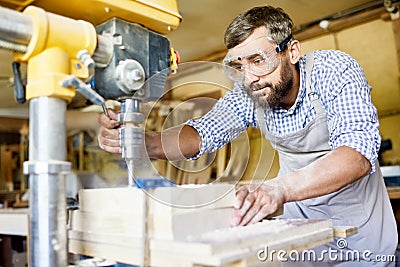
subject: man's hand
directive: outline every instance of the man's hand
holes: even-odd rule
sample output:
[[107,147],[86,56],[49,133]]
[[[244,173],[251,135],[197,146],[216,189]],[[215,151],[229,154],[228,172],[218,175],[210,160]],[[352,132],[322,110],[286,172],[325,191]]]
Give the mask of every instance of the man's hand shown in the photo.
[[346,146],[342,146],[331,151],[303,168],[297,170],[267,181],[259,185],[250,185],[241,187],[237,192],[237,202],[235,206],[236,209],[231,221],[233,226],[258,222],[276,211],[286,202],[299,201],[325,195],[336,191],[368,174],[371,168],[370,162],[361,154],[354,149]]
[[252,224],[260,221],[269,215],[274,213],[283,206],[285,199],[284,189],[277,183],[271,180],[262,184],[256,185],[246,185],[239,188],[236,194],[235,212],[231,220],[231,225],[234,226]]
[[[145,139],[145,147],[149,158],[175,160],[182,160],[194,156],[199,152],[201,141],[199,134],[194,128],[183,124],[167,129],[162,132],[146,132],[144,137]],[[120,138],[118,129],[117,128],[121,126],[118,121],[118,115],[116,111],[108,108],[108,111],[110,118],[103,114],[98,115],[98,122],[100,126],[98,137],[99,146],[105,151],[113,153],[121,153],[121,149],[119,145]]]
[[121,153],[121,149],[119,145],[119,132],[117,128],[121,125],[117,120],[118,119],[116,111],[112,110],[113,109],[108,109],[108,111],[110,118],[109,118],[103,113],[98,116],[98,121],[100,125],[98,136],[99,147],[106,151],[113,153]]

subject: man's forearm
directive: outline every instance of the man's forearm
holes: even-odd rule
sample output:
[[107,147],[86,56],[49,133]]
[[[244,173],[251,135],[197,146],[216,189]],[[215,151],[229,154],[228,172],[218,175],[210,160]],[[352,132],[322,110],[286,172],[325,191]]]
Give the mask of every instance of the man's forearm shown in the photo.
[[162,159],[175,160],[181,160],[189,158],[199,153],[201,142],[200,136],[197,131],[193,128],[189,126],[185,125],[180,125],[166,130],[161,133],[157,132],[146,133],[145,140],[146,149],[148,154],[150,158]]
[[293,201],[297,201],[320,196],[334,192],[355,181],[363,177],[369,173],[371,166],[370,162],[365,157],[355,150],[349,147],[344,146],[336,149],[330,152],[324,156],[305,167],[277,178],[276,181],[283,189],[285,193],[285,202]]

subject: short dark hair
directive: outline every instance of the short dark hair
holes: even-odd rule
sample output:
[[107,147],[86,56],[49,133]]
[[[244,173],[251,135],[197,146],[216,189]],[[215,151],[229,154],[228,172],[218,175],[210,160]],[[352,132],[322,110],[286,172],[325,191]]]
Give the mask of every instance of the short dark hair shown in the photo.
[[285,13],[283,9],[270,6],[263,6],[259,7],[255,7],[241,14],[234,19],[227,28],[225,32],[224,39],[225,46],[229,49],[236,46],[242,42],[258,28],[264,26],[267,30],[269,39],[278,44],[282,42],[286,38],[292,34],[293,21],[287,13]]

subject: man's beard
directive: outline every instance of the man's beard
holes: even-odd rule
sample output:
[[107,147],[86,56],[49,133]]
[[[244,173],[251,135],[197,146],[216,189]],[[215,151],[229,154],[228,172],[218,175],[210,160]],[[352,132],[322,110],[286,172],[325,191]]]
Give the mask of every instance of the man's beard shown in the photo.
[[[292,70],[288,62],[287,61],[283,61],[280,75],[282,80],[275,85],[267,82],[263,84],[257,85],[259,84],[252,84],[247,88],[246,88],[249,95],[255,102],[259,106],[264,109],[275,108],[279,106],[283,98],[287,96],[291,89],[293,85],[293,80],[294,78]],[[252,95],[253,90],[257,90],[259,88],[265,88],[270,87],[270,93],[267,99],[262,99],[263,95],[260,94],[256,95]]]

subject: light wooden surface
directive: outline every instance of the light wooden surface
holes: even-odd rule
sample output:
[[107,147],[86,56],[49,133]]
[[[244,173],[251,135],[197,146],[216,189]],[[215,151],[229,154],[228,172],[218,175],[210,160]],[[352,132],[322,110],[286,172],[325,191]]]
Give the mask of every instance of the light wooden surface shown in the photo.
[[267,220],[259,223],[243,227],[238,227],[222,229],[208,232],[190,238],[184,242],[174,241],[152,240],[150,244],[151,252],[151,263],[155,266],[178,266],[182,267],[189,266],[270,266],[274,266],[274,262],[262,262],[257,258],[257,254],[260,250],[265,249],[278,251],[282,250],[287,251],[296,250],[300,251],[313,248],[333,241],[333,231],[331,222],[327,220]]
[[394,187],[387,187],[387,191],[390,199],[400,199],[400,187],[396,187],[392,186]]
[[353,226],[335,226],[334,229],[334,235],[335,237],[346,238],[350,236],[354,235],[358,233],[358,228]]
[[[211,186],[177,187],[156,188],[145,192],[136,188],[92,189],[80,191],[80,205],[81,209],[73,212],[68,236],[70,252],[108,259],[134,265],[140,265],[144,255],[149,266],[178,267],[211,266],[260,266],[260,262],[257,258],[257,252],[266,246],[270,249],[282,250],[302,250],[316,247],[333,241],[333,229],[331,220],[267,220],[250,226],[230,227],[229,220],[233,212],[233,205],[235,201],[235,192],[230,184],[216,184]],[[144,244],[148,244],[149,249],[143,250]],[[341,229],[345,233],[349,233],[348,229]],[[262,261],[262,266],[270,265]],[[147,213],[143,213],[145,205]]]
[[15,168],[13,163],[14,159],[13,153],[18,153],[18,149],[19,149],[18,145],[0,145],[0,190],[5,190],[10,191],[14,190],[13,172]]
[[29,209],[13,209],[0,209],[0,234],[9,235],[28,236],[28,227],[29,223],[28,219]]
[[[278,221],[264,221],[250,226],[221,229],[207,232],[189,237],[186,241],[150,239],[150,266],[177,267],[212,266],[280,266],[278,262],[260,261],[257,257],[258,251],[266,248],[277,251],[283,250],[288,251],[295,250],[300,251],[313,248],[331,242],[333,238],[333,230],[330,220],[280,220]],[[71,230],[69,234],[69,252],[78,253],[107,259],[135,265],[140,261],[140,251],[142,243],[141,239],[119,234],[104,234],[85,232],[85,233]]]

